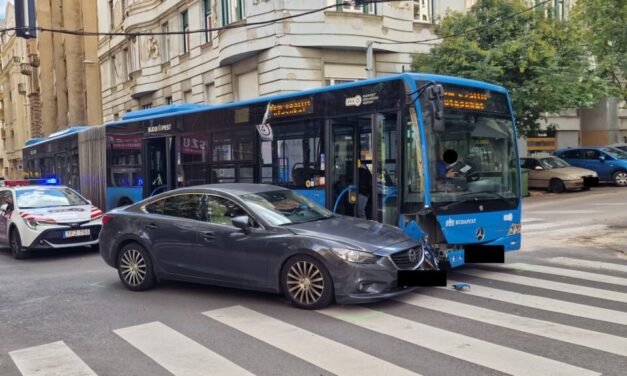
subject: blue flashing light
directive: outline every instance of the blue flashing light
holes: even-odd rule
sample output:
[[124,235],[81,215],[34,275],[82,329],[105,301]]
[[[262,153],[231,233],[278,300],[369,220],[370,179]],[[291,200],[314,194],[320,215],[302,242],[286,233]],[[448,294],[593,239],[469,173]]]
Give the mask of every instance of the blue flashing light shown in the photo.
[[56,178],[47,178],[49,179],[45,179],[45,184],[51,185],[55,185],[59,184],[59,180]]

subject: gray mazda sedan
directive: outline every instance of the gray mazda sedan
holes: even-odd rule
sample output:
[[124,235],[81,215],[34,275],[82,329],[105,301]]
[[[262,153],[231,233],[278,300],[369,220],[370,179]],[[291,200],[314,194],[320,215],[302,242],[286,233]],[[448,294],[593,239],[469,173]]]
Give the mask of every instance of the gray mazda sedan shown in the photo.
[[393,297],[412,291],[412,287],[397,286],[398,270],[432,270],[437,268],[434,257],[421,242],[408,236],[399,228],[370,221],[335,214],[288,189],[270,185],[254,184],[218,184],[176,189],[123,208],[113,210],[105,215],[100,236],[100,253],[107,264],[117,269],[120,279],[128,289],[137,291],[151,288],[158,279],[170,279],[281,293],[299,308],[320,309],[335,300],[339,303],[358,303]]

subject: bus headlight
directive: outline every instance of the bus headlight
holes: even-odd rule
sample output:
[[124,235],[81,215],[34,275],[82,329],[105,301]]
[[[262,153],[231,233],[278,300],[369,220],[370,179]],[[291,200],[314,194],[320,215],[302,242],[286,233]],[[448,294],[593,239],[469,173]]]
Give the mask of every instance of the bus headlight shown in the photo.
[[522,228],[521,224],[519,224],[515,223],[511,225],[508,232],[508,236],[516,235],[521,233]]

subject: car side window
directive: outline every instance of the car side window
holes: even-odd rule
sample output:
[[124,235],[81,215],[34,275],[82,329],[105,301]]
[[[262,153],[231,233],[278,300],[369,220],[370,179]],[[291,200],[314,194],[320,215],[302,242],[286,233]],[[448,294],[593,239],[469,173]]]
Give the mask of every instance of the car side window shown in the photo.
[[238,204],[228,199],[222,197],[211,195],[204,195],[201,201],[201,210],[202,216],[201,220],[210,223],[222,225],[232,226],[232,219],[239,216],[245,216],[249,214]]
[[164,213],[164,209],[165,199],[161,199],[153,202],[145,206],[144,209],[147,212],[153,214],[159,214],[163,215]]
[[200,220],[202,215],[200,211],[201,207],[200,203],[201,199],[204,195],[200,194],[184,194],[167,197],[165,200],[163,214],[170,216],[191,219],[196,220]]
[[587,159],[598,159],[600,156],[600,152],[596,150],[586,150],[584,154],[586,160]]
[[8,204],[7,208],[6,206],[6,211],[8,212],[14,209],[12,207],[13,203],[11,191],[5,190],[4,191],[0,191],[0,208],[4,207],[3,206],[3,205]]

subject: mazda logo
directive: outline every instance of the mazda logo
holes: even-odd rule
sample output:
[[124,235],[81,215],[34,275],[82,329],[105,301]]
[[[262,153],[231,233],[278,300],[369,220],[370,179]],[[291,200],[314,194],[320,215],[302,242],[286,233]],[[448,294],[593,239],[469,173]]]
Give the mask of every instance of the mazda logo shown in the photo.
[[476,237],[478,241],[480,241],[484,239],[485,235],[485,230],[481,227],[479,227],[476,231]]
[[415,249],[410,249],[408,252],[408,257],[410,262],[414,263],[416,261],[417,257],[417,250]]

